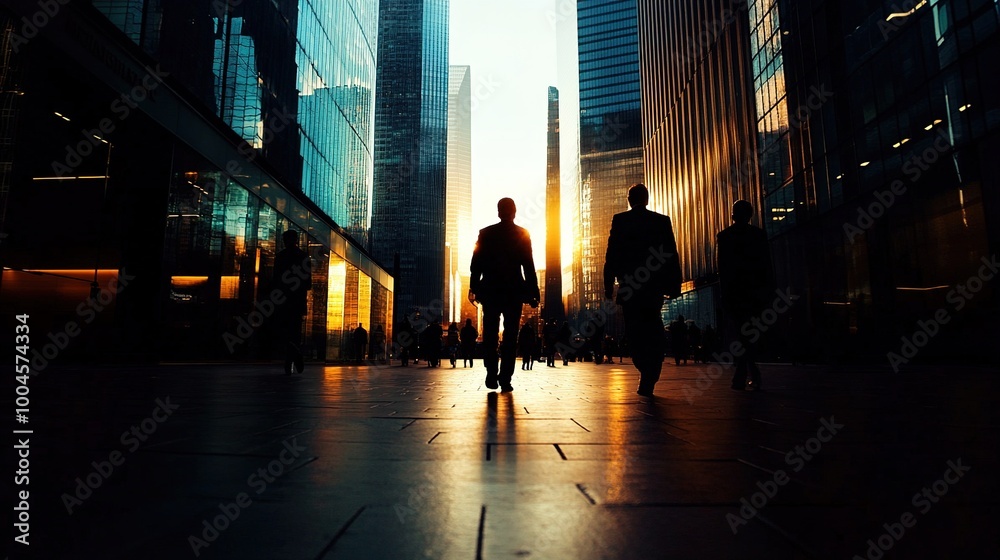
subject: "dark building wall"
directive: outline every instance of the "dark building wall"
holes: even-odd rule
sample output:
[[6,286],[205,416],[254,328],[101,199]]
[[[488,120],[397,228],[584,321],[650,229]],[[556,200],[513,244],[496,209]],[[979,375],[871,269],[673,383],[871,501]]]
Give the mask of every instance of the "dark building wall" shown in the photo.
[[[752,47],[758,71],[758,131],[771,167],[762,167],[765,218],[772,240],[779,280],[803,287],[805,299],[794,318],[809,334],[807,352],[829,358],[858,355],[887,357],[940,309],[953,319],[920,353],[920,360],[936,356],[989,358],[988,342],[998,334],[996,284],[990,283],[960,307],[948,295],[977,275],[983,260],[997,253],[997,183],[1000,176],[996,164],[981,156],[996,146],[1000,123],[1000,100],[995,93],[1000,82],[992,67],[1000,51],[997,3],[984,1],[942,1],[899,8],[890,2],[870,2],[857,6],[833,2],[770,2],[756,2]],[[781,70],[769,76],[767,68]]]
[[[974,279],[997,250],[997,164],[984,156],[996,147],[1000,114],[996,73],[989,68],[999,53],[997,2],[924,2],[901,11],[890,2],[767,1],[682,3],[640,2],[645,130],[648,184],[667,199],[664,207],[674,220],[688,288],[704,287],[668,306],[668,313],[709,317],[714,312],[714,234],[728,223],[729,204],[740,196],[754,202],[771,241],[778,286],[800,297],[765,341],[773,355],[830,361],[862,357],[887,363],[920,328],[918,323],[946,311],[950,322],[919,353],[919,359],[950,358],[993,359],[986,348],[998,332],[995,283]],[[969,281],[979,289],[971,300],[948,299]]]

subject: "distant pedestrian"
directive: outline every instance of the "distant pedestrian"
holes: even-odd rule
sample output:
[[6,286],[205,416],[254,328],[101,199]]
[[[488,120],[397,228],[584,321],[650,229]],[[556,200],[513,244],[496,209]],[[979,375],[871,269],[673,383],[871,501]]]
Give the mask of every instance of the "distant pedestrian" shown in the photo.
[[534,329],[529,323],[525,323],[521,329],[519,334],[518,343],[519,351],[522,357],[522,370],[531,370],[534,359],[535,347],[536,342]]
[[573,335],[570,327],[568,321],[564,321],[557,332],[556,336],[557,346],[562,357],[563,365],[568,366],[569,361],[574,358],[573,348],[571,347]]
[[692,359],[692,363],[697,363],[701,356],[702,332],[695,321],[691,321],[688,327],[688,352]]
[[555,356],[557,349],[557,335],[559,328],[556,319],[550,319],[543,328],[543,342],[546,359],[547,367],[555,367]]
[[460,332],[460,340],[463,363],[463,367],[474,367],[474,356],[476,344],[478,337],[478,330],[473,326],[471,318],[467,318],[465,325]]
[[683,315],[681,315],[669,324],[669,332],[672,351],[676,365],[686,364],[689,350],[688,333],[686,321]]
[[303,319],[307,309],[307,292],[312,288],[312,265],[308,254],[299,248],[299,233],[289,230],[281,235],[285,247],[276,254],[271,285],[282,294],[282,303],[275,305],[275,315],[276,331],[284,349],[284,373],[291,376],[293,369],[301,373],[304,369],[304,357],[300,347],[301,341]]
[[457,364],[457,358],[460,341],[460,334],[458,326],[456,322],[452,322],[449,326],[446,339],[446,349],[452,368],[456,368]]
[[[528,303],[535,309],[539,305],[540,294],[533,260],[531,240],[528,231],[514,224],[516,205],[511,198],[503,198],[497,204],[499,222],[480,231],[471,262],[471,282],[468,297],[471,303],[480,302],[483,307],[483,335],[484,361],[487,371],[485,385],[493,390],[499,386],[505,392],[513,391],[511,381],[517,350],[517,336],[523,304]],[[504,331],[503,344],[499,344],[500,316],[503,316]]]
[[737,342],[743,347],[743,352],[735,358],[736,366],[731,386],[735,390],[742,391],[746,389],[749,375],[751,389],[759,390],[762,386],[761,374],[756,362],[755,340],[751,341],[742,327],[762,313],[774,293],[775,285],[772,261],[766,233],[761,229],[750,224],[754,211],[753,207],[748,201],[740,200],[733,204],[732,215],[733,224],[726,228],[717,235],[717,266],[719,274],[722,306],[736,334]]
[[419,340],[422,356],[428,363],[428,367],[439,367],[440,363],[440,359],[443,330],[439,322],[436,320],[429,324],[421,334]]
[[360,363],[366,358],[366,351],[368,344],[368,333],[361,322],[358,326],[353,333],[353,343],[356,363]]
[[681,294],[681,273],[675,239],[670,218],[647,209],[649,194],[645,185],[635,184],[628,190],[629,211],[614,215],[608,242],[604,271],[605,298],[611,299],[614,294],[616,278],[618,283],[617,302],[622,308],[626,333],[633,363],[641,374],[637,393],[644,396],[652,396],[655,383],[659,380],[664,354],[663,325],[661,311],[665,296],[676,297]]
[[398,350],[398,358],[400,361],[400,367],[408,367],[410,359],[415,359],[415,351],[417,343],[417,335],[408,319],[404,317],[397,324],[394,330],[395,346]]
[[379,324],[373,332],[371,336],[371,351],[374,360],[384,363],[385,357],[386,336],[383,325]]

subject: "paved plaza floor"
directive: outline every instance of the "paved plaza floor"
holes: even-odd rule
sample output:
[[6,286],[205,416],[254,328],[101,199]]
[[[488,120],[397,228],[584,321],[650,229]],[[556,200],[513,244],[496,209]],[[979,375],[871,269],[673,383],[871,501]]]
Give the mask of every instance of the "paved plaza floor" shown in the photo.
[[763,392],[734,392],[714,367],[666,363],[653,400],[636,395],[638,376],[627,360],[624,364],[579,363],[515,371],[512,394],[486,390],[481,362],[474,368],[311,365],[304,374],[287,377],[271,365],[181,365],[48,368],[31,381],[30,546],[9,545],[10,558],[23,558],[25,548],[44,558],[423,559],[896,558],[999,558],[1000,375],[993,369],[934,367],[893,374],[886,368],[765,365]]

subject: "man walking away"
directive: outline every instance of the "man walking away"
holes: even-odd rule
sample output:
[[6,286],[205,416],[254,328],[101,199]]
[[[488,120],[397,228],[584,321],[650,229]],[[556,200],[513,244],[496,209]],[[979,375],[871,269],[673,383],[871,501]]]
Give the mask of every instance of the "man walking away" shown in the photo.
[[[473,303],[480,302],[483,306],[483,334],[484,360],[487,371],[485,383],[488,388],[494,389],[500,386],[504,392],[513,391],[511,380],[516,359],[518,329],[523,303],[530,303],[533,308],[537,308],[540,296],[532,254],[531,240],[528,231],[514,224],[516,205],[511,198],[503,198],[498,203],[498,216],[501,221],[480,231],[471,263],[471,280],[468,298]],[[501,314],[504,322],[504,335],[498,358],[499,327]]]
[[742,332],[742,326],[755,317],[759,317],[774,293],[774,278],[772,261],[766,235],[763,230],[750,224],[754,212],[753,207],[748,201],[740,200],[734,203],[732,213],[733,224],[717,234],[717,267],[719,272],[722,307],[737,333],[737,339],[745,351],[735,359],[736,367],[731,388],[742,392],[746,389],[747,377],[751,377],[750,387],[755,390],[761,389],[761,374],[756,362],[754,345]]
[[616,278],[618,282],[617,302],[622,308],[626,334],[634,364],[641,376],[637,394],[653,397],[653,389],[660,376],[664,354],[664,328],[661,313],[665,296],[676,297],[681,294],[681,274],[675,239],[670,218],[647,209],[649,194],[645,185],[635,184],[627,191],[630,210],[614,215],[608,242],[604,272],[605,298],[612,299]]

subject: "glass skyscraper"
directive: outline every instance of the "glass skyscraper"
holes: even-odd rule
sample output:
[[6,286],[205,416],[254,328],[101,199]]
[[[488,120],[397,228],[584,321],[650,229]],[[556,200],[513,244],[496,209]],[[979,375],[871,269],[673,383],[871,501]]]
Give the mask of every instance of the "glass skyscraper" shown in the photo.
[[672,214],[690,295],[672,304],[675,312],[708,316],[715,295],[714,234],[727,225],[729,206],[736,197],[752,200],[770,240],[778,286],[798,298],[765,340],[772,354],[827,361],[859,356],[885,358],[937,314],[945,312],[947,322],[919,354],[921,359],[940,357],[996,360],[989,348],[998,330],[996,288],[981,289],[973,298],[956,299],[969,282],[979,287],[978,272],[1000,248],[1000,174],[993,157],[1000,145],[1000,78],[993,68],[1000,53],[1000,9],[997,2],[944,0],[912,3],[903,9],[891,2],[846,3],[769,0],[668,3],[640,0],[646,153],[649,184],[667,200],[654,202]]
[[[349,193],[324,208],[301,192],[303,155],[346,167],[364,147],[364,121],[371,123],[375,1],[338,3],[341,9],[288,1],[248,0],[241,2],[147,2],[104,0],[92,3],[64,3],[43,34],[19,50],[4,45],[0,64],[17,72],[18,103],[3,116],[4,162],[10,164],[2,178],[6,196],[1,210],[5,269],[0,280],[0,302],[30,301],[40,321],[58,324],[73,316],[77,303],[114,277],[134,278],[64,355],[127,355],[136,358],[189,360],[268,359],[276,356],[267,309],[275,282],[272,271],[283,231],[296,231],[314,266],[301,341],[308,359],[341,359],[350,340],[344,336],[360,322],[391,328],[393,278],[330,215],[351,217]],[[0,9],[0,24],[9,25],[27,15],[6,4]],[[79,147],[79,153],[68,154],[65,146]],[[299,134],[308,145],[300,153]],[[323,178],[331,189],[334,176]]]
[[560,122],[559,114],[560,108],[559,90],[555,87],[549,87],[548,92],[547,161],[546,208],[546,235],[545,276],[543,280],[544,292],[542,318],[546,320],[552,319],[561,321],[566,317],[563,301],[561,252],[561,209]]
[[370,245],[375,256],[388,266],[398,257],[396,317],[419,311],[427,319],[442,319],[443,312],[446,230],[445,208],[447,175],[448,96],[448,0],[395,0],[380,3],[375,138],[375,185]]
[[451,66],[449,82],[449,105],[447,192],[446,275],[445,306],[447,322],[460,322],[465,317],[476,316],[467,308],[463,313],[463,306],[469,306],[466,294],[470,284],[469,269],[476,236],[472,223],[472,107],[471,68],[467,66]]
[[378,0],[346,0],[335,2],[313,2],[299,0],[296,59],[299,100],[300,151],[303,163],[302,191],[364,246],[370,224],[373,181],[373,168],[376,66],[378,23]]
[[574,261],[574,292],[580,301],[571,307],[582,311],[599,308],[603,300],[603,267],[612,215],[628,209],[626,194],[630,185],[644,181],[643,160],[639,58],[639,41],[636,0],[580,0],[577,5],[580,95],[580,152],[581,184],[578,202],[580,209],[580,258]]
[[759,194],[751,78],[749,74],[748,31],[744,2],[725,0],[664,3],[654,0],[639,0],[639,15],[642,56],[642,84],[646,182],[651,192],[651,209],[670,216],[678,243],[686,296],[667,303],[665,319],[672,320],[681,314],[701,326],[718,324],[715,312],[715,285],[710,281],[715,272],[714,251],[715,235],[730,224],[732,203],[742,198],[753,202],[759,211]]

